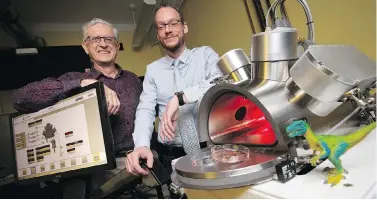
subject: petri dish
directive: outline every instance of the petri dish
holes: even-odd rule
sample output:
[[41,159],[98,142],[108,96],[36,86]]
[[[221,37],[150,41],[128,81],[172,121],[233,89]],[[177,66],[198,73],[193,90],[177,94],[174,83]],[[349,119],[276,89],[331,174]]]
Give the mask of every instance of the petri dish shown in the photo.
[[213,146],[211,149],[211,155],[212,159],[218,162],[227,163],[237,163],[242,162],[248,159],[249,159],[250,154],[250,150],[246,147],[241,145],[225,144],[226,145],[221,145]]
[[207,151],[197,151],[194,153],[190,155],[191,160],[192,162],[192,166],[196,167],[197,166],[207,166],[212,165],[216,163],[212,158],[211,153],[212,152],[208,149]]

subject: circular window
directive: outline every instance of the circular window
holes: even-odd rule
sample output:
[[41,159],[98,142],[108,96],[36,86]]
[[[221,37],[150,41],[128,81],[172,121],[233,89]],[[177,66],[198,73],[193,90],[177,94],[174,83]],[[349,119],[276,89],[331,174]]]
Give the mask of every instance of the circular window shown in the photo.
[[245,108],[247,107],[243,106],[239,108],[238,108],[235,113],[235,119],[239,121],[241,121],[245,118],[247,109]]

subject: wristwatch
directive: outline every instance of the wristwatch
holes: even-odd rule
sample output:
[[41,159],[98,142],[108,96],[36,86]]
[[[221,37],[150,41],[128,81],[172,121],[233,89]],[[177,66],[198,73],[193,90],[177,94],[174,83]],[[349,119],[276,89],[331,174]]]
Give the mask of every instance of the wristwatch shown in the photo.
[[183,91],[179,91],[181,92],[176,92],[175,94],[177,97],[179,102],[179,106],[181,106],[185,104],[183,96],[184,95]]

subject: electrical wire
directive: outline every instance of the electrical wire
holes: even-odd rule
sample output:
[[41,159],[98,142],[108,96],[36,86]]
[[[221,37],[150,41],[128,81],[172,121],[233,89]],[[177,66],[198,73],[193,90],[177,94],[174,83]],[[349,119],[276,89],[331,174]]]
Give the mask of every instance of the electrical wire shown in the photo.
[[[270,17],[272,21],[272,23],[275,23],[275,19],[276,19],[273,14],[274,13],[270,13]],[[270,0],[266,0],[267,7],[270,8],[271,7],[271,3]]]
[[254,35],[256,32],[252,19],[249,8],[247,2],[247,0],[244,0],[244,4],[246,9],[249,21],[253,32]]
[[277,5],[272,9],[271,14],[275,19],[278,19],[277,8],[278,5]]
[[[314,26],[312,17],[311,12],[307,3],[305,0],[297,0],[302,6],[305,12],[305,13],[307,20],[308,31],[308,35],[306,43],[313,44],[315,43],[315,36],[314,31],[315,33]],[[268,16],[272,9],[273,12],[276,11],[276,7],[286,0],[276,0],[268,10],[267,15]],[[266,27],[269,27],[268,20],[268,18],[266,18]],[[285,15],[284,13],[283,15]],[[276,19],[276,16],[275,17]]]
[[[281,0],[283,1],[279,4],[281,16],[283,18],[288,19],[284,3],[285,3],[285,0]],[[277,5],[276,7],[272,9],[272,13],[274,14],[270,14],[275,17],[276,20],[278,18],[277,9]]]
[[315,43],[315,39],[314,28],[312,16],[308,5],[306,1],[304,0],[298,0],[302,6],[304,8],[307,20],[308,32],[308,39],[311,43]]
[[282,15],[285,19],[289,21],[289,20],[285,6],[285,0],[281,3],[280,7],[280,11]]
[[[281,23],[285,24],[282,26],[286,27],[290,27],[290,23],[285,7],[285,0],[282,0],[280,4],[279,4],[280,9],[280,13]],[[274,27],[280,26],[276,23],[277,18],[278,20],[279,18],[277,10],[277,6],[279,6],[277,5],[272,9],[272,13],[270,13],[276,20],[274,20],[276,22],[273,25],[275,25]]]
[[[276,0],[268,10],[267,12],[267,16],[269,16],[271,11],[271,10],[275,10],[277,5],[281,3],[280,2],[283,0]],[[266,18],[266,27],[269,27],[268,20],[268,18]]]

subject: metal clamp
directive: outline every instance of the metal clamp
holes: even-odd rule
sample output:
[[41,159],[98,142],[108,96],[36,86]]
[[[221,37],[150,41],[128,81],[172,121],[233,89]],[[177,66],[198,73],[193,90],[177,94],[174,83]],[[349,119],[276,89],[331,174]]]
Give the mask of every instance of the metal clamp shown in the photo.
[[218,77],[214,79],[210,82],[210,84],[214,84],[229,83],[233,83],[233,82],[232,80],[228,80],[229,75],[228,77],[228,75],[224,76]]
[[365,90],[362,91],[360,88],[356,87],[345,94],[345,98],[344,96],[343,101],[350,100],[352,100],[357,106],[362,108],[362,109],[374,107],[376,106],[376,101],[375,97],[365,93]]

